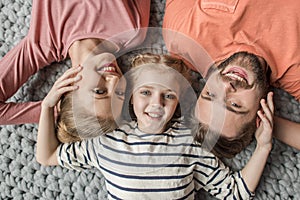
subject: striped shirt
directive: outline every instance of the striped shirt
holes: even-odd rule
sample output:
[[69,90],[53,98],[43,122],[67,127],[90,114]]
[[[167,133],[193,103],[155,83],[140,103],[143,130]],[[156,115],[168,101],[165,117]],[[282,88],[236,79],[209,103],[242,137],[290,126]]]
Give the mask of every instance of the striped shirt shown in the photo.
[[112,133],[109,133],[98,137],[80,142],[69,144],[61,144],[58,149],[58,160],[61,166],[71,169],[80,170],[95,167],[101,171],[105,178],[109,199],[194,199],[195,192],[202,188],[218,198],[225,199],[250,199],[255,195],[248,190],[240,172],[233,172],[227,167],[215,156],[211,153],[203,150],[200,145],[194,142],[189,129],[177,123],[164,133],[158,134],[150,134],[141,132],[134,121],[123,125]]

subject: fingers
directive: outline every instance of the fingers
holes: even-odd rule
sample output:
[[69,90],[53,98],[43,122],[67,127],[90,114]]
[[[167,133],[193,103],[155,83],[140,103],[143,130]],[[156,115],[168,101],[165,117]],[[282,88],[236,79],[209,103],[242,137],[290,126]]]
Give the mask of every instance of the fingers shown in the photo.
[[62,94],[73,91],[79,88],[77,87],[79,86],[69,85],[71,86],[66,86],[58,89],[57,91],[57,95],[61,96]]
[[273,92],[269,92],[267,96],[267,103],[272,113],[274,113],[274,109],[273,96]]
[[74,77],[75,75],[76,74],[82,70],[82,66],[78,66],[76,67],[72,67],[64,72],[64,74],[59,78],[56,80],[63,80],[70,77]]
[[81,80],[81,76],[75,76],[77,73],[81,71],[82,67],[80,66],[76,67],[73,67],[69,69],[59,78],[57,80],[54,85],[54,88],[55,86],[57,90],[59,89],[75,83],[75,82],[79,82],[77,81]]
[[268,118],[266,116],[262,111],[258,111],[258,113],[257,113],[260,118],[262,122],[261,126],[262,124],[265,128],[268,124],[268,127],[272,128],[273,125],[272,120],[271,120]]
[[267,103],[265,99],[262,99],[260,102],[263,112],[261,110],[257,112],[261,120],[265,123],[271,124],[270,125],[272,128],[273,124],[273,120],[274,110],[273,97],[273,93],[271,92],[269,92],[267,98]]
[[74,84],[74,83],[79,81],[80,79],[81,81],[81,76],[77,75],[77,76],[70,78],[69,78],[62,80],[56,82],[56,86],[58,89],[63,87],[67,87],[66,86]]

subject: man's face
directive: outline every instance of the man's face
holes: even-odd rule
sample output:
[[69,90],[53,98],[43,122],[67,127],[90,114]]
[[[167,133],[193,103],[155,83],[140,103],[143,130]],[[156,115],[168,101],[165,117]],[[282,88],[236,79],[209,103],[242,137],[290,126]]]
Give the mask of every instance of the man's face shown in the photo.
[[259,61],[254,59],[244,58],[240,56],[236,56],[230,59],[230,63],[225,61],[219,65],[217,69],[210,75],[198,99],[195,114],[199,121],[210,126],[212,129],[221,133],[221,135],[229,139],[233,139],[239,135],[239,132],[244,124],[253,120],[254,119],[259,108],[259,102],[263,93],[262,89],[265,82],[261,77],[261,73],[265,73]]

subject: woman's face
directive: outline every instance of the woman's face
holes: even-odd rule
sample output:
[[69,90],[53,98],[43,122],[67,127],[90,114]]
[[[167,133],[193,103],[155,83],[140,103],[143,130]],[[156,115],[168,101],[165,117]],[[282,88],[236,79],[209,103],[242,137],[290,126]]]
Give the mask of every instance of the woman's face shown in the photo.
[[[124,98],[124,91],[116,91],[119,90],[123,90],[123,87],[118,87],[116,90],[116,86],[119,80],[122,75],[122,73],[117,63],[114,55],[110,53],[102,53],[95,55],[89,56],[83,64],[82,63],[83,69],[77,74],[81,76],[81,80],[76,83],[79,87],[74,93],[74,100],[73,105],[77,105],[81,109],[85,109],[89,113],[98,117],[106,118],[115,116],[116,117],[120,116]],[[111,101],[113,94],[115,94],[120,97],[113,101],[113,106]],[[112,105],[114,108],[114,115],[112,112]]]

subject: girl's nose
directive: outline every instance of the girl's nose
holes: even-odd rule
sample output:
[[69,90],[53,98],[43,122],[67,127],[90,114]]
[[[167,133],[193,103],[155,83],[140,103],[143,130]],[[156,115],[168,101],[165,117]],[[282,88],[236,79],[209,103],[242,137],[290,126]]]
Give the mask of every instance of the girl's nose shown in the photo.
[[163,97],[159,94],[153,94],[151,97],[151,101],[150,101],[152,105],[161,106],[163,106]]

